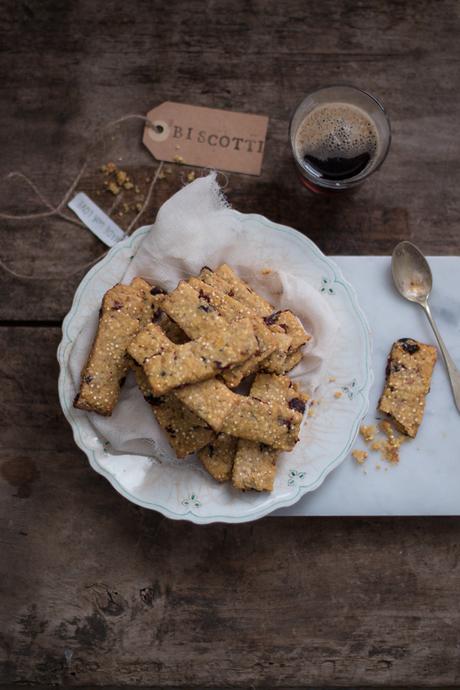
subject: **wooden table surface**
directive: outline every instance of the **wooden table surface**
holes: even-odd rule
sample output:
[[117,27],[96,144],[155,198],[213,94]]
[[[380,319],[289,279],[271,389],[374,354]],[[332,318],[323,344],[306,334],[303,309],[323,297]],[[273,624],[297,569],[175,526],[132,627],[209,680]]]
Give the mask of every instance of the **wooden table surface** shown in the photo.
[[[2,684],[137,686],[280,688],[460,686],[460,523],[459,519],[312,519],[265,518],[254,524],[198,526],[171,521],[126,502],[90,466],[76,446],[58,403],[56,349],[61,336],[60,324],[84,271],[77,267],[96,258],[105,248],[92,234],[56,217],[29,221],[1,221],[0,257],[10,268],[31,278],[15,278],[0,268],[0,427],[0,680]],[[0,3],[1,174],[19,170],[33,178],[43,194],[57,205],[73,179],[98,126],[127,113],[144,113],[166,99],[270,115],[263,174],[259,177],[228,175],[227,196],[236,209],[260,213],[306,232],[327,254],[388,254],[400,239],[414,239],[427,254],[458,254],[460,247],[460,5],[449,1],[256,0],[144,2],[25,0]],[[337,198],[312,196],[297,183],[287,143],[288,116],[299,99],[314,86],[347,81],[380,96],[392,117],[392,150],[383,168],[354,195]],[[141,123],[127,124],[95,150],[80,186],[106,209],[114,199],[103,188],[99,166],[113,157],[142,184],[157,165],[140,144]],[[44,210],[42,204],[19,178],[0,183],[0,211],[18,214]],[[159,183],[141,223],[151,222],[159,205],[183,184],[184,168],[177,167]],[[115,216],[125,228],[131,216]]]

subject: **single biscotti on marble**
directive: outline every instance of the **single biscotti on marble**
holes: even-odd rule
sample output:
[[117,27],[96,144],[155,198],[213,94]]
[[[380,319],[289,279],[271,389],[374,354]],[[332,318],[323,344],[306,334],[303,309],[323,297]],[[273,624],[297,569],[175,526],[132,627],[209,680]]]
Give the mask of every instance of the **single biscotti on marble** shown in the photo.
[[438,353],[434,346],[424,344],[410,338],[403,338],[393,344],[388,360],[385,386],[377,408],[390,416],[399,430],[408,436],[414,438],[422,421],[425,407],[425,399],[430,389],[431,377]]
[[220,433],[206,446],[197,452],[197,455],[204,467],[213,478],[220,482],[231,480],[233,464],[238,441],[236,438]]
[[74,406],[79,409],[96,412],[102,415],[110,416],[118,400],[120,389],[130,365],[130,359],[127,354],[127,347],[142,326],[152,319],[153,311],[153,301],[150,292],[151,286],[145,281],[136,277],[130,285],[117,284],[105,294],[102,301],[97,332],[87,361],[82,371],[80,389],[74,401]]
[[167,433],[170,444],[179,458],[183,458],[190,454],[195,452],[211,442],[215,435],[206,422],[192,412],[172,393],[157,397],[153,395],[147,378],[141,366],[133,362],[136,380],[145,400],[151,405],[153,414],[161,428]]
[[129,354],[143,367],[154,395],[161,395],[182,385],[194,383],[208,379],[223,371],[228,367],[243,362],[255,352],[258,346],[251,323],[248,319],[242,319],[234,326],[223,320],[218,329],[182,345],[176,345],[169,341],[157,324],[151,324],[135,338],[128,348]]

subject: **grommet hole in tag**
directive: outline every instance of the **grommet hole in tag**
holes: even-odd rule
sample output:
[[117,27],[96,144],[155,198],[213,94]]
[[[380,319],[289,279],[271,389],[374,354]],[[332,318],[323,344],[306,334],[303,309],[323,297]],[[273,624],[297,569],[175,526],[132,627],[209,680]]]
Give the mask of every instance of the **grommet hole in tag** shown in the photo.
[[151,122],[151,126],[147,128],[148,136],[156,142],[160,142],[164,141],[169,137],[170,133],[170,127],[165,121],[161,120],[156,120]]

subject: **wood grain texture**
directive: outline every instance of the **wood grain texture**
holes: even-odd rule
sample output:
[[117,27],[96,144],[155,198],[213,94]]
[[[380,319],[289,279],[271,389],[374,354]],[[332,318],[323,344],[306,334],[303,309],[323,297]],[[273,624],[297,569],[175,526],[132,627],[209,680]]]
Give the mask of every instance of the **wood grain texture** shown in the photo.
[[[171,521],[127,503],[93,470],[76,446],[58,404],[56,350],[61,331],[49,325],[65,316],[82,273],[70,276],[78,264],[93,260],[105,247],[88,232],[56,219],[30,222],[0,222],[0,258],[17,271],[53,279],[14,280],[0,269],[0,321],[29,322],[35,327],[0,327],[0,426],[0,685],[7,687],[21,683],[43,685],[245,688],[410,687],[458,687],[460,683],[459,641],[460,523],[455,519],[315,519],[267,518],[251,525],[199,527]],[[456,0],[371,1],[330,0],[308,4],[301,0],[199,0],[160,2],[5,0],[0,5],[0,177],[14,169],[27,173],[56,204],[77,172],[93,133],[105,122],[131,112],[143,113],[166,99],[270,115],[264,170],[260,177],[228,175],[227,192],[230,202],[240,211],[260,213],[305,232],[328,254],[386,254],[401,239],[414,239],[427,254],[458,254],[460,247],[460,146],[457,130],[460,101],[460,13]],[[304,93],[318,85],[348,81],[379,95],[390,113],[393,127],[392,149],[384,167],[356,193],[338,198],[310,196],[297,182],[286,137],[290,114]],[[111,158],[130,171],[143,190],[156,165],[140,144],[141,126],[135,122],[113,132],[95,149],[80,188],[107,210],[114,199],[103,190],[99,166]],[[15,213],[42,210],[34,195],[18,181],[1,180],[0,210]],[[183,185],[188,168],[175,167],[159,184],[142,223],[151,223],[160,204]],[[124,227],[129,218],[115,215],[115,219]]]
[[[203,1],[122,3],[118,1],[61,3],[51,0],[5,1],[0,11],[1,131],[0,174],[17,169],[27,172],[56,203],[75,175],[92,134],[103,123],[130,112],[146,113],[154,104],[169,99],[270,115],[270,124],[262,177],[228,175],[228,196],[232,204],[241,211],[258,212],[307,233],[326,253],[389,253],[400,239],[415,239],[426,253],[458,253],[460,210],[460,144],[457,133],[460,104],[460,14],[455,0],[422,0],[418,3],[374,0],[361,4],[344,0],[306,3],[302,0]],[[384,167],[357,192],[342,198],[315,197],[298,185],[288,145],[287,131],[290,113],[304,94],[317,85],[347,81],[370,90],[382,99],[393,121],[393,145]],[[38,275],[57,275],[55,281],[17,280],[0,271],[0,290],[10,296],[0,305],[0,318],[62,319],[81,276],[64,277],[80,261],[85,264],[104,249],[90,233],[58,220],[36,222],[1,222],[1,257],[17,271]],[[153,160],[140,144],[141,126],[134,122],[94,152],[82,188],[98,190],[97,167],[111,156],[136,171],[152,170]],[[19,181],[1,184],[0,207],[17,213],[39,208],[29,191]],[[151,222],[160,203],[182,185],[183,170],[177,169],[162,182],[142,222]],[[104,205],[108,199],[93,197]]]
[[460,522],[456,519],[313,519],[267,518],[253,524],[200,526],[172,521],[128,503],[91,469],[86,459],[75,447],[70,430],[61,413],[57,397],[55,352],[60,336],[59,329],[14,327],[0,330],[0,348],[14,353],[8,362],[0,362],[0,588],[0,681],[7,683],[208,687],[247,687],[414,686],[414,681],[429,687],[456,686],[460,683],[458,593],[460,585]]

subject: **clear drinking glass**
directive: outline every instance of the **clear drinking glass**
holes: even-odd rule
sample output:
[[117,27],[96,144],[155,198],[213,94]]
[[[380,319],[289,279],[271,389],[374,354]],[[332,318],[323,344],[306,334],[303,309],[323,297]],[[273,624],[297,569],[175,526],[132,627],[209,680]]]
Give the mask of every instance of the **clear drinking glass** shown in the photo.
[[389,118],[382,104],[371,94],[349,85],[335,85],[322,88],[307,95],[298,106],[292,116],[290,124],[290,140],[296,166],[303,184],[313,192],[323,193],[344,191],[358,186],[381,166],[387,155],[391,140],[391,132]]

